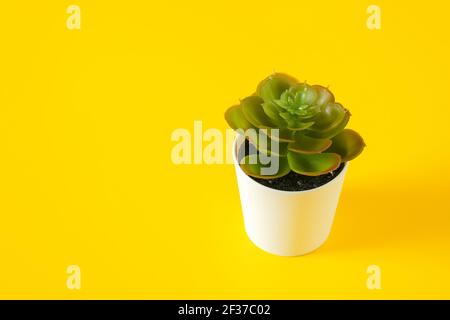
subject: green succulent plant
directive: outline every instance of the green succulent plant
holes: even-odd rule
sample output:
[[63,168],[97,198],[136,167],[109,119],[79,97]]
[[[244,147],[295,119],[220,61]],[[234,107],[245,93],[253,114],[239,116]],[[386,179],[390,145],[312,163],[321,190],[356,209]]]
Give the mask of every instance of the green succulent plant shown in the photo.
[[[225,119],[232,128],[240,133],[254,130],[268,139],[256,139],[245,135],[251,144],[255,146],[259,153],[277,157],[279,162],[278,172],[273,175],[261,175],[261,168],[268,165],[258,161],[253,163],[248,159],[250,155],[246,155],[242,160],[240,165],[248,175],[260,178],[272,179],[288,174],[291,170],[303,175],[316,176],[328,173],[338,168],[342,162],[350,161],[359,155],[365,147],[363,139],[357,132],[345,128],[350,118],[350,112],[337,102],[329,89],[322,86],[302,83],[287,74],[275,73],[262,81],[258,86],[255,94],[241,100],[240,104],[230,107],[225,113]],[[270,148],[271,143],[278,143],[278,154],[271,154]]]

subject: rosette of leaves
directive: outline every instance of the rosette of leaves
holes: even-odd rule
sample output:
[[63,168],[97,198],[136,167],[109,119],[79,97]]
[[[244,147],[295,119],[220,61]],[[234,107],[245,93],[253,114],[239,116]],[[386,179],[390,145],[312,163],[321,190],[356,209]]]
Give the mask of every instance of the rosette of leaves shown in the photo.
[[[351,115],[349,111],[340,104],[336,102],[334,96],[329,89],[319,85],[311,85],[299,82],[292,77],[285,74],[276,73],[263,80],[258,86],[255,94],[241,100],[240,104],[230,107],[225,114],[225,118],[230,127],[241,132],[250,129],[262,132],[266,139],[258,139],[246,137],[260,153],[277,157],[279,161],[279,168],[277,173],[269,176],[260,174],[261,168],[269,165],[259,162],[249,161],[249,154],[241,160],[241,167],[248,175],[260,178],[271,179],[284,176],[292,170],[300,174],[311,176],[316,176],[328,173],[338,168],[342,162],[350,161],[359,155],[365,146],[363,139],[358,133],[346,127]],[[278,154],[270,154],[270,143],[278,143]],[[273,129],[277,129],[279,134],[275,135]]]

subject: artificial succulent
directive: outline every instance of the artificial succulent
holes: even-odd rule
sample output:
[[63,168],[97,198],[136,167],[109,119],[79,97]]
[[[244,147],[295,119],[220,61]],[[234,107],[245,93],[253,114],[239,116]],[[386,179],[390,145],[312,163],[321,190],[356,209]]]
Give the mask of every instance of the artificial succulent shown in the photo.
[[[311,85],[300,82],[287,74],[275,73],[262,81],[254,94],[241,100],[240,104],[230,107],[225,114],[225,118],[231,128],[244,135],[260,153],[267,155],[278,157],[279,163],[278,171],[273,175],[261,175],[261,168],[267,165],[260,162],[249,161],[249,154],[241,160],[241,167],[248,175],[260,178],[273,179],[288,174],[291,170],[303,175],[316,176],[328,173],[338,168],[342,162],[346,162],[353,159],[359,155],[365,146],[363,139],[358,133],[350,129],[345,129],[350,117],[350,112],[337,102],[329,89],[318,85]],[[272,143],[278,143],[276,155],[270,152]],[[258,132],[258,138],[263,136],[267,139],[259,139],[252,135],[245,134],[245,132]]]

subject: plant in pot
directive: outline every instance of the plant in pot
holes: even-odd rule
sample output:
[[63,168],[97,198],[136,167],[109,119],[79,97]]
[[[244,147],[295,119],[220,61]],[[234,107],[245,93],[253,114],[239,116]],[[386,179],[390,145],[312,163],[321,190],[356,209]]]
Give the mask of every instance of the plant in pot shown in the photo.
[[324,243],[330,232],[344,179],[348,166],[348,162],[358,156],[366,145],[358,133],[346,128],[351,113],[336,101],[329,89],[322,86],[303,83],[288,75],[276,73],[263,80],[257,87],[256,93],[240,101],[239,105],[232,106],[225,112],[225,118],[231,128],[238,132],[234,145],[233,154],[246,232],[254,244],[264,250],[273,254],[288,256],[303,255],[316,249]]

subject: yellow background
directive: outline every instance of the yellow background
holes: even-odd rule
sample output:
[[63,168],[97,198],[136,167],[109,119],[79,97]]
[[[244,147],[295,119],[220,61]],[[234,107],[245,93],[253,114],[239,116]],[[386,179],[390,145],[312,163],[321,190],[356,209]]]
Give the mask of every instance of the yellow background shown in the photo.
[[[0,7],[0,298],[418,298],[450,298],[449,116],[450,53],[448,1],[315,1],[237,1],[71,1],[3,1]],[[309,82],[329,85],[338,100],[354,114],[348,126],[360,132],[368,145],[362,155],[351,163],[331,236],[323,247],[308,256],[293,258],[275,257],[256,248],[245,236],[233,166],[229,165],[174,165],[171,161],[171,132],[178,127],[193,130],[193,120],[203,120],[204,128],[227,129],[222,115],[226,108],[253,91],[257,82],[275,70],[289,73]],[[368,291],[366,267],[373,264],[382,267],[382,290]],[[66,289],[66,267],[73,264],[81,266],[81,291]],[[81,7],[81,30],[66,29],[66,8],[73,3]],[[381,7],[382,29],[368,30],[366,8],[373,3]]]

